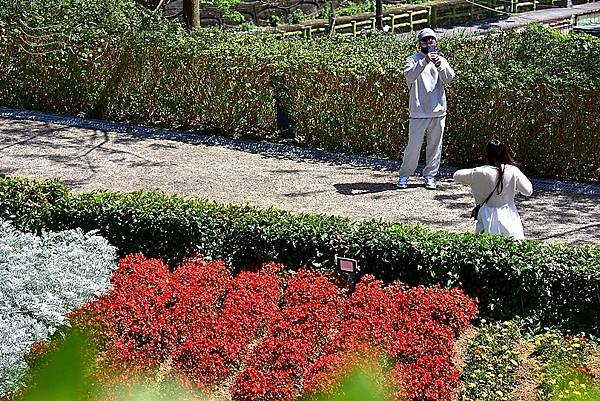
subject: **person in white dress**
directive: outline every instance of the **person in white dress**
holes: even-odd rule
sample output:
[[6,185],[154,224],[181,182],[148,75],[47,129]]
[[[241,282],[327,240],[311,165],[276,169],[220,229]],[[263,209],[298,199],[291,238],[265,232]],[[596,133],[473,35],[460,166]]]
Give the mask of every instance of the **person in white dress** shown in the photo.
[[487,165],[469,169],[463,169],[456,171],[453,177],[456,182],[470,186],[477,205],[484,203],[478,211],[475,233],[484,233],[504,235],[516,239],[524,239],[523,226],[514,201],[514,197],[518,193],[529,196],[533,193],[532,185],[529,179],[521,172],[505,144],[497,140],[491,140],[486,147]]

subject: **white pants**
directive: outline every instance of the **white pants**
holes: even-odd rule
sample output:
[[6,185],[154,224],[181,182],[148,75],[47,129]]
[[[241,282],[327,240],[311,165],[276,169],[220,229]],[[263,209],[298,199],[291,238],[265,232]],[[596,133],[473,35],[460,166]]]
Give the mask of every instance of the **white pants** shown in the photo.
[[424,177],[429,176],[436,176],[439,169],[441,160],[442,140],[446,116],[441,117],[427,118],[409,118],[409,138],[408,143],[405,149],[401,167],[399,171],[399,176],[409,176],[413,174],[417,167],[422,146],[426,131],[427,133],[426,160],[426,164],[422,174]]

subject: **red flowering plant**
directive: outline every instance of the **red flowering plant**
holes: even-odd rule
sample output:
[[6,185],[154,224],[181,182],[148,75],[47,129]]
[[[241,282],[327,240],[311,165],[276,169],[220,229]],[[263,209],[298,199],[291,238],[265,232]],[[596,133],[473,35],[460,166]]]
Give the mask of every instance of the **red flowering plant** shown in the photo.
[[197,385],[204,386],[226,378],[247,354],[250,345],[253,340],[263,337],[268,329],[279,316],[279,303],[281,295],[281,280],[276,273],[281,267],[274,264],[268,264],[260,272],[242,272],[225,286],[225,296],[218,310],[218,318],[212,317],[206,319],[201,329],[197,329],[190,334],[174,353],[175,366],[194,380]]
[[400,314],[412,311],[427,318],[449,327],[457,334],[468,327],[471,319],[475,316],[477,310],[476,305],[473,300],[464,294],[461,290],[457,289],[446,290],[439,287],[428,288],[421,286],[416,287],[407,287],[395,294],[394,304],[401,308],[399,311]]
[[171,296],[168,282],[171,275],[167,264],[157,259],[147,259],[140,253],[127,256],[120,260],[118,269],[114,272],[111,281],[113,287],[111,292],[90,305],[90,309],[97,312],[98,322],[106,330],[104,334],[108,339],[107,347],[116,363],[133,366],[141,366],[154,365],[164,360],[175,346],[177,338],[176,328],[171,325],[169,306],[163,301]]
[[399,362],[391,372],[392,380],[398,389],[403,389],[398,392],[398,398],[405,397],[412,400],[441,401],[454,399],[453,395],[456,391],[460,383],[459,376],[460,373],[450,360],[450,355],[441,355],[424,355],[410,363],[405,363]]
[[242,400],[271,399],[291,399],[299,395],[302,380],[309,365],[320,353],[325,344],[334,336],[341,321],[344,298],[342,291],[321,274],[304,269],[288,278],[282,301],[280,318],[275,321],[268,334],[255,348],[244,364],[245,368],[236,378],[231,390],[236,399]]
[[107,340],[105,355],[119,365],[135,364],[151,369],[168,364],[174,376],[183,375],[191,384],[204,389],[226,391],[237,401],[292,400],[304,394],[314,394],[318,391],[334,391],[337,380],[365,355],[377,355],[376,360],[385,362],[380,369],[388,382],[396,384],[398,398],[406,396],[413,400],[435,401],[449,399],[458,384],[458,372],[451,362],[451,350],[457,334],[468,326],[476,311],[475,303],[458,290],[429,289],[422,287],[410,288],[397,285],[385,286],[370,276],[363,277],[350,295],[327,277],[306,268],[285,277],[280,274],[281,266],[271,263],[256,271],[245,271],[234,277],[222,262],[204,262],[199,258],[187,261],[171,273],[164,263],[138,255],[130,255],[122,260],[113,278],[113,291],[88,307],[97,314]]

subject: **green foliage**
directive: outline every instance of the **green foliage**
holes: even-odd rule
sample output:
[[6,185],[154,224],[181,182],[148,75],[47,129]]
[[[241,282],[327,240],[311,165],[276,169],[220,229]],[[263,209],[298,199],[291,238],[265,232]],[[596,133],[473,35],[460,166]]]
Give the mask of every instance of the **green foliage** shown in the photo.
[[250,31],[255,29],[258,27],[252,22],[242,22],[237,28],[241,31]]
[[[107,372],[105,367],[98,364],[98,354],[99,348],[93,333],[77,328],[60,330],[53,339],[45,344],[46,349],[41,355],[32,355],[32,368],[28,378],[28,386],[10,399],[14,401],[97,401],[109,399],[116,401],[204,401],[209,399],[198,391],[187,388],[177,380],[161,378],[158,380],[153,377],[130,373],[129,379],[117,386],[104,383],[99,377],[105,380],[118,372]],[[98,370],[102,370],[102,375],[97,375]]]
[[367,1],[355,3],[348,2],[347,1],[345,5],[343,1],[340,8],[336,8],[335,12],[337,16],[350,16],[362,13],[371,12],[375,12],[375,2],[371,0],[367,0]]
[[[566,35],[534,25],[528,28],[523,35],[511,33],[487,36],[465,48],[447,48],[458,77],[449,94],[449,116],[461,116],[451,120],[446,143],[447,155],[460,155],[455,164],[470,165],[481,162],[481,156],[476,153],[464,151],[466,143],[478,150],[482,149],[486,141],[495,135],[511,145],[518,159],[522,160],[526,169],[541,175],[595,181],[599,180],[599,162],[600,140],[585,134],[590,129],[595,129],[599,121],[592,105],[599,103],[600,67],[596,60],[600,59],[600,40],[588,36]],[[480,55],[484,55],[486,62],[485,68],[478,68]],[[543,62],[536,62],[539,52],[544,53]],[[583,172],[586,164],[591,174]]]
[[301,10],[297,9],[298,10],[295,10],[288,16],[287,21],[290,24],[297,24],[305,20],[306,16]]
[[94,363],[95,353],[94,344],[86,333],[76,329],[57,332],[55,340],[59,345],[52,352],[48,352],[44,357],[37,358],[33,364],[29,379],[30,385],[14,400],[23,401],[77,401],[86,399],[93,391],[93,384],[89,378],[90,370]]
[[274,27],[278,26],[281,22],[281,17],[277,15],[272,15],[270,16],[269,17],[269,22],[270,26]]
[[[30,386],[10,399],[17,401],[89,401],[109,399],[119,401],[201,401],[215,398],[196,390],[191,389],[175,379],[153,377],[147,371],[128,375],[129,379],[118,386],[108,386],[97,377],[94,370],[103,369],[98,363],[98,347],[92,334],[78,328],[63,330],[57,334],[44,353],[33,358],[33,368],[29,376]],[[317,401],[385,401],[393,399],[390,389],[383,384],[385,380],[379,369],[371,369],[367,366],[357,366],[341,378],[334,393],[312,394],[302,399]],[[110,376],[106,371],[100,377],[106,378]]]
[[[358,2],[349,1],[345,0],[340,2],[334,10],[334,16],[353,16],[358,14],[375,12],[375,1],[369,0]],[[329,6],[327,6],[322,8],[318,18],[329,18],[331,11]],[[383,4],[383,9],[397,8],[397,4]],[[429,0],[415,0],[407,2],[411,4],[431,2]]]
[[469,356],[463,368],[463,389],[459,398],[462,401],[484,400],[495,401],[511,400],[510,393],[516,388],[516,369],[522,362],[521,356],[514,346],[521,338],[519,327],[516,322],[508,321],[503,323],[483,326],[469,345]]
[[542,366],[540,379],[541,383],[538,390],[538,394],[541,400],[595,401],[600,400],[600,383],[593,376],[586,365],[592,348],[588,340],[582,337],[566,337],[558,333],[548,332],[535,337],[534,341],[535,347],[534,355],[540,359]]
[[211,4],[215,6],[223,15],[223,16],[231,21],[231,22],[239,24],[245,21],[245,17],[239,12],[234,9],[240,2],[240,0],[203,0],[200,2]]
[[60,230],[62,217],[60,210],[67,211],[70,195],[69,190],[57,181],[42,181],[38,182],[26,180],[15,177],[6,177],[0,174],[0,203],[2,207],[0,211],[0,220],[11,220],[18,221],[21,229],[27,231],[40,233],[42,229],[51,227],[55,230]]
[[[276,133],[275,97],[282,98],[291,117],[297,122],[295,130],[299,144],[352,153],[366,153],[399,159],[407,140],[407,92],[402,73],[405,58],[415,51],[414,39],[401,40],[392,35],[374,34],[358,38],[281,39],[264,35],[244,35],[208,30],[184,31],[179,25],[163,20],[130,0],[0,0],[0,103],[16,107],[76,114],[83,111],[90,117],[272,140]],[[600,39],[579,35],[565,35],[534,25],[522,33],[502,32],[475,38],[468,36],[441,39],[439,46],[458,74],[448,91],[449,114],[443,161],[458,166],[471,166],[481,161],[483,145],[494,136],[510,144],[528,172],[557,178],[590,181],[599,181],[600,127],[596,105],[600,103]]]
[[[446,287],[462,286],[467,293],[480,299],[479,309],[481,317],[504,320],[518,315],[528,319],[536,331],[547,325],[600,334],[600,314],[598,310],[598,283],[600,279],[600,246],[548,245],[533,241],[515,241],[499,236],[430,232],[418,227],[374,220],[361,222],[330,216],[291,213],[275,209],[263,210],[250,206],[225,206],[203,200],[191,199],[150,192],[123,194],[107,191],[99,191],[75,195],[62,188],[56,203],[46,202],[29,214],[10,197],[0,197],[0,209],[18,225],[34,229],[45,228],[54,230],[75,227],[91,230],[95,229],[123,254],[142,252],[148,256],[177,261],[199,252],[214,259],[223,259],[236,268],[269,261],[281,262],[294,269],[304,265],[312,265],[326,271],[334,271],[334,255],[357,258],[362,274],[372,274],[387,281],[398,279],[407,284],[440,284]],[[0,183],[3,192],[18,195],[20,187],[46,200],[45,191],[56,192],[60,184],[3,177]]]
[[314,393],[309,397],[301,398],[301,401],[361,401],[365,400],[374,401],[385,401],[398,400],[398,397],[394,397],[390,388],[384,385],[385,379],[380,370],[370,368],[363,366],[357,366],[347,374],[343,376],[337,385],[337,389],[333,394],[325,393],[315,395]]

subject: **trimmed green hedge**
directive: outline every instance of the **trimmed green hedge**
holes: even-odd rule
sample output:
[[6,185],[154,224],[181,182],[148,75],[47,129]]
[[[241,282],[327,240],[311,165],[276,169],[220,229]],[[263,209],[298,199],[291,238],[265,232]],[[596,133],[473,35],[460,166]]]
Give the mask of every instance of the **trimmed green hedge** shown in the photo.
[[[378,34],[357,38],[279,39],[275,36],[238,34],[201,29],[190,33],[127,0],[0,0],[0,105],[75,114],[83,111],[87,116],[164,127],[189,129],[272,140],[276,135],[276,101],[283,105],[296,122],[295,133],[299,144],[352,153],[366,153],[399,159],[407,140],[407,91],[402,72],[405,58],[415,50],[414,40],[400,40],[395,35]],[[503,32],[477,37],[465,36],[442,39],[439,44],[458,74],[448,91],[449,112],[443,162],[458,166],[471,166],[480,162],[486,140],[496,136],[510,143],[527,171],[536,175],[590,182],[600,181],[600,120],[597,108],[600,101],[600,39],[584,35],[566,35],[534,25],[521,33]]]
[[103,191],[74,195],[57,181],[32,181],[7,176],[0,179],[0,218],[12,219],[21,228],[36,231],[44,229],[57,230],[80,227],[86,230],[97,230],[124,254],[142,252],[149,256],[178,261],[199,252],[215,259],[224,259],[235,268],[272,260],[284,263],[292,269],[305,265],[313,265],[327,271],[334,270],[334,255],[357,258],[363,275],[369,273],[388,281],[399,279],[408,284],[462,286],[469,295],[480,297],[480,313],[482,317],[505,320],[516,315],[529,319],[535,324],[600,334],[600,245],[588,246],[546,245],[535,241],[516,242],[499,236],[429,232],[419,227],[378,221],[356,222],[347,219],[329,216],[291,213],[274,209],[262,210],[249,206],[225,206],[206,201],[149,192],[127,194]]

